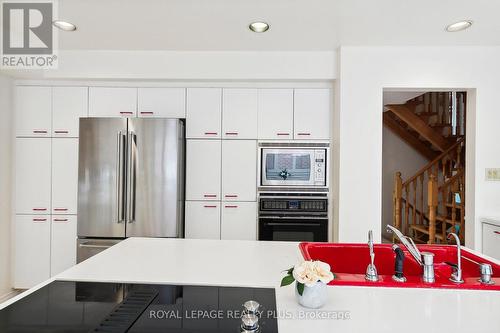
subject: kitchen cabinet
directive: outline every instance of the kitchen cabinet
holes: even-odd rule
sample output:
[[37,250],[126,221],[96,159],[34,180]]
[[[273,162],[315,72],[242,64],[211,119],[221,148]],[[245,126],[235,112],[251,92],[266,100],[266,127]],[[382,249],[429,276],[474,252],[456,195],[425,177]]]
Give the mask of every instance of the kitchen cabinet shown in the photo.
[[52,87],[28,86],[17,86],[15,89],[15,122],[16,128],[15,132],[17,137],[50,137],[51,133],[52,96]]
[[135,117],[137,114],[137,88],[113,87],[89,87],[89,117]]
[[223,89],[223,95],[222,118],[222,137],[228,139],[257,139],[258,91],[257,89]]
[[223,202],[221,210],[221,239],[234,240],[257,240],[257,202]]
[[186,149],[186,200],[220,200],[221,186],[221,140],[187,140]]
[[138,117],[151,117],[174,118],[185,118],[186,110],[185,112],[186,102],[186,88],[138,88]]
[[53,215],[51,218],[51,232],[50,247],[51,251],[50,270],[50,275],[54,276],[71,267],[76,264],[76,250],[77,228],[77,215]]
[[257,174],[257,144],[255,140],[222,140],[222,200],[229,201],[256,201]]
[[500,261],[500,226],[487,223],[483,223],[483,236],[482,234],[483,240],[483,253]]
[[77,138],[79,134],[79,118],[87,117],[88,111],[88,87],[53,87],[52,94],[52,135],[55,137],[73,137]]
[[15,192],[16,214],[50,214],[51,208],[51,138],[16,138],[15,179]]
[[288,140],[293,139],[293,89],[259,89],[258,104],[258,139],[277,139]]
[[78,174],[78,139],[74,138],[53,138],[52,143],[52,214],[77,214]]
[[221,115],[222,89],[218,88],[187,88],[187,95],[186,122],[186,138],[221,138]]
[[47,280],[50,276],[50,216],[44,215],[16,215],[14,223],[15,242],[14,247],[14,288],[19,289],[28,289],[41,282]]
[[196,201],[186,201],[185,206],[185,238],[198,239],[220,239],[220,202]]
[[330,116],[331,112],[331,98],[330,89],[294,89],[294,139],[303,140],[311,139],[318,140],[330,140],[330,132],[331,120]]

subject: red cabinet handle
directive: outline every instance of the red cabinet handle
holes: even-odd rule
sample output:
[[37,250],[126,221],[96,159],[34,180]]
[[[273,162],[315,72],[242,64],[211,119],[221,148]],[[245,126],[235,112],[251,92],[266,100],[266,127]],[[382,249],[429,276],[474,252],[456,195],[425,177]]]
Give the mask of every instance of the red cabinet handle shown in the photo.
[[226,198],[236,198],[239,196],[237,195],[225,195]]
[[500,236],[500,231],[494,231],[495,234],[499,234]]
[[312,134],[308,133],[298,133],[299,136],[309,136]]
[[207,198],[215,198],[218,196],[214,194],[205,194],[204,197]]
[[33,133],[38,134],[46,134],[47,132],[47,130],[33,130]]
[[224,134],[229,135],[238,135],[238,132],[227,132]]
[[277,133],[278,136],[289,136],[289,133]]
[[68,209],[66,208],[54,208],[54,211],[68,211]]
[[44,208],[34,208],[31,210],[36,211],[45,211],[48,209]]
[[204,205],[205,208],[217,208],[217,206],[215,205]]
[[216,135],[219,133],[215,132],[206,132],[203,134],[208,135]]
[[134,112],[123,111],[121,112],[120,113],[120,114],[125,115],[132,115],[133,113]]
[[67,134],[70,132],[67,130],[55,130],[54,133],[59,134]]
[[67,219],[60,219],[56,218],[52,220],[55,222],[66,222],[69,220]]
[[225,205],[225,208],[238,208],[238,206],[236,205]]
[[153,115],[154,113],[155,112],[147,111],[141,111],[140,114],[145,115]]
[[33,222],[44,222],[48,220],[45,218],[33,218]]

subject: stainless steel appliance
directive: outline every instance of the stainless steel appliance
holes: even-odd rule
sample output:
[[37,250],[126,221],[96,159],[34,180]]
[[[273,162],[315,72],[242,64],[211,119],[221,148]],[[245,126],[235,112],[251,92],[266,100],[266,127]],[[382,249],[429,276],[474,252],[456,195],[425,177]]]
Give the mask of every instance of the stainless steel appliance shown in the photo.
[[259,190],[262,191],[301,191],[328,192],[328,173],[329,143],[290,143],[292,142],[281,143],[261,142],[259,145]]
[[259,197],[259,240],[288,241],[313,241],[324,242],[328,241],[328,199],[326,194],[306,194],[290,193],[286,194],[278,193],[261,193]]
[[184,167],[185,146],[184,125],[182,121],[175,119],[128,119],[106,118],[85,118],[80,120],[79,154],[78,213],[78,262],[114,244],[119,240],[130,236],[153,237],[183,237],[184,203]]

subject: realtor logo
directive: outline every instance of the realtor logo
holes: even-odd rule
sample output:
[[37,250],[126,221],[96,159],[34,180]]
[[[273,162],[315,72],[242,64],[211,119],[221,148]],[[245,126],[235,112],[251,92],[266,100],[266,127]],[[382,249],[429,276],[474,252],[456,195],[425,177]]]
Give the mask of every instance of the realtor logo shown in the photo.
[[53,18],[53,2],[35,2],[30,2],[2,2],[2,58],[1,65],[3,68],[26,69],[54,68],[57,57],[54,53],[54,33],[52,24]]

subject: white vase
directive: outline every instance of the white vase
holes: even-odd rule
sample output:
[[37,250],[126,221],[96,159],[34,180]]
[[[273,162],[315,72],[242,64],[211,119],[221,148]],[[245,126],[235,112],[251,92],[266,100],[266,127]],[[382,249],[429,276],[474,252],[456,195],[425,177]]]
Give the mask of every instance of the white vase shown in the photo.
[[311,287],[304,285],[304,289],[302,295],[299,295],[297,288],[297,285],[295,285],[295,292],[297,300],[299,304],[305,307],[314,309],[322,307],[326,302],[328,298],[327,287],[325,283],[319,281]]

